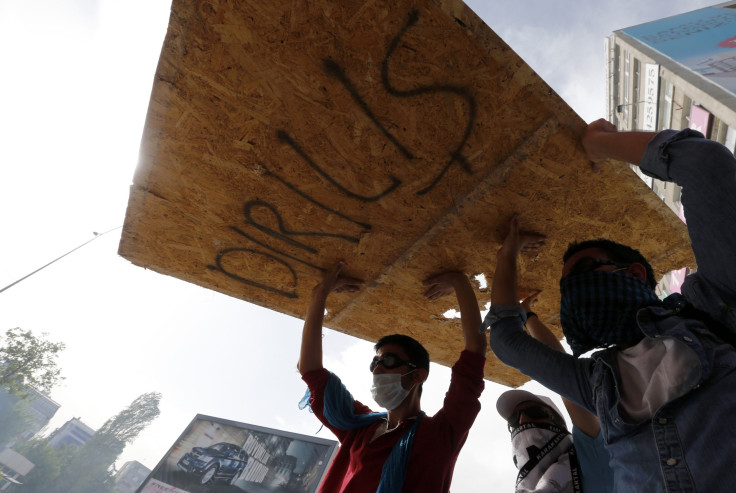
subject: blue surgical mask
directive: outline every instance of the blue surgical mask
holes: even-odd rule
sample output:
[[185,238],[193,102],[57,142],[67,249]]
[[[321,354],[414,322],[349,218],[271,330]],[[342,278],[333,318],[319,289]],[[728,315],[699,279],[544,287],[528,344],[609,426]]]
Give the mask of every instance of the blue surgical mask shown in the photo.
[[388,410],[396,409],[404,400],[408,395],[411,390],[404,389],[401,383],[401,378],[405,375],[409,375],[413,370],[403,375],[396,373],[373,374],[373,384],[371,388],[371,393],[373,398],[379,406]]

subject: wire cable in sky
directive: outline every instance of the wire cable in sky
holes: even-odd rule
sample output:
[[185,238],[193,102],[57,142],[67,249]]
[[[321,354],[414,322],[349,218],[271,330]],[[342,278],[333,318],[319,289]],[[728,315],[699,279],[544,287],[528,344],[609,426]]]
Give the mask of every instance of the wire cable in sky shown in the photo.
[[19,279],[5,287],[0,290],[0,294],[1,293],[47,267],[77,250],[88,244],[98,238],[114,230],[122,228],[122,225],[109,230],[102,233],[92,232],[95,236],[91,239],[85,242],[48,263],[25,276]]

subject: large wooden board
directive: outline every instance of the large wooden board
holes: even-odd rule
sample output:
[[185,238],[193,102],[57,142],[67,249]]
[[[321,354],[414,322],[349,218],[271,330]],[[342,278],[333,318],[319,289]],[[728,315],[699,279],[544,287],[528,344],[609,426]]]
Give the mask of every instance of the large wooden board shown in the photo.
[[[451,366],[463,346],[458,320],[442,316],[455,305],[453,297],[430,303],[424,300],[421,280],[442,270],[455,269],[492,278],[495,256],[512,213],[521,212],[524,228],[548,234],[548,246],[539,256],[520,260],[520,296],[536,288],[545,290],[539,311],[550,324],[556,321],[561,254],[570,240],[606,237],[640,247],[659,273],[693,263],[684,225],[623,165],[592,175],[578,142],[585,123],[500,39],[461,2],[405,0],[353,2],[320,1],[174,0],[169,28],[159,62],[119,252],[135,264],[298,317],[305,314],[312,287],[338,258],[348,260],[347,273],[369,282],[360,294],[333,294],[328,303],[327,327],[370,340],[395,331],[411,334],[427,346],[434,361]],[[489,356],[486,377],[514,386],[526,379]],[[490,300],[487,290],[477,289],[481,309]]]

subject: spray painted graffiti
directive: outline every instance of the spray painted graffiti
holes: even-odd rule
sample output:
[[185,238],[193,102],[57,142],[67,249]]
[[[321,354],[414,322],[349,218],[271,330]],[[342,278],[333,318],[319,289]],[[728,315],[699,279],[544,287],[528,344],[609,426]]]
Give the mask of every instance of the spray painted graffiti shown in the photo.
[[350,191],[338,183],[328,174],[319,167],[285,131],[279,131],[278,136],[279,140],[289,145],[293,149],[314,169],[330,183],[346,196],[366,202],[371,202],[376,201],[394,191],[402,182],[394,176],[390,176],[392,184],[382,192],[376,195],[368,197]]
[[[214,264],[208,267],[244,284],[289,298],[298,298],[297,292],[298,276],[294,263],[298,263],[320,272],[327,270],[306,259],[319,254],[319,250],[308,243],[309,238],[321,237],[357,244],[360,240],[359,236],[337,233],[299,231],[288,227],[277,207],[265,200],[249,200],[243,207],[245,226],[259,231],[286,249],[291,249],[292,254],[256,238],[241,227],[231,226],[231,230],[249,243],[248,247],[243,246],[224,249],[217,254]],[[396,88],[390,77],[390,61],[406,34],[419,20],[419,13],[413,10],[397,35],[390,41],[381,65],[381,85],[390,96],[398,98],[411,98],[429,94],[447,93],[463,99],[467,107],[467,119],[461,139],[457,145],[450,153],[439,172],[430,174],[429,183],[416,193],[421,197],[435,188],[455,163],[468,175],[472,174],[472,167],[462,152],[471,134],[477,113],[477,104],[474,96],[468,87],[449,84],[425,85],[408,89]],[[288,146],[318,175],[333,187],[340,194],[360,203],[376,202],[395,192],[403,184],[400,179],[392,175],[388,175],[388,183],[375,195],[360,194],[340,183],[323,167],[317,164],[297,138],[282,128],[276,135],[278,141]],[[408,161],[415,160],[415,153],[397,138],[377,116],[343,67],[333,60],[324,59],[322,68],[327,75],[337,80],[350,95],[354,102],[384,137]],[[227,263],[239,256],[252,256],[248,260],[267,262],[283,271],[282,278],[291,280],[278,287],[230,271]],[[289,190],[322,210],[358,227],[364,232],[372,229],[372,224],[359,220],[316,199],[261,163],[265,177],[273,179]],[[257,220],[254,211],[271,218],[276,227],[270,227]],[[295,250],[304,252],[296,255]]]

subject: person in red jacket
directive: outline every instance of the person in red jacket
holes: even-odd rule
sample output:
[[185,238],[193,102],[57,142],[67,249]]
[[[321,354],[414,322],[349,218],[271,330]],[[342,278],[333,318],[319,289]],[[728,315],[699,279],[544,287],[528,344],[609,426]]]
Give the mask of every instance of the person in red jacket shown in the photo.
[[478,304],[467,276],[460,272],[444,272],[425,281],[427,299],[431,301],[455,292],[460,306],[465,349],[452,369],[451,382],[442,409],[433,416],[425,416],[420,403],[422,386],[429,373],[429,355],[419,342],[408,336],[397,334],[382,337],[375,346],[375,357],[365,365],[373,374],[372,393],[377,404],[388,411],[376,414],[367,406],[353,399],[337,376],[327,371],[322,365],[322,326],[327,296],[334,291],[354,292],[360,289],[362,281],[341,275],[345,262],[339,262],[314,289],[305,322],[298,368],[309,389],[309,405],[319,420],[336,435],[341,445],[333,463],[320,486],[320,492],[419,492],[428,493],[449,491],[456,460],[480,408],[479,397],[484,387],[483,374],[487,344],[485,336],[479,332],[481,322]]

